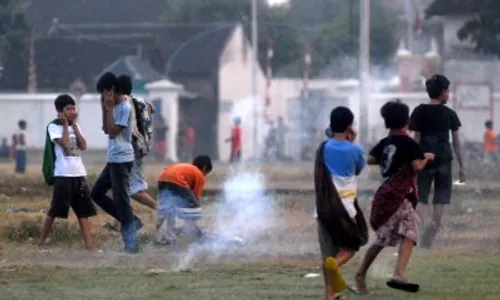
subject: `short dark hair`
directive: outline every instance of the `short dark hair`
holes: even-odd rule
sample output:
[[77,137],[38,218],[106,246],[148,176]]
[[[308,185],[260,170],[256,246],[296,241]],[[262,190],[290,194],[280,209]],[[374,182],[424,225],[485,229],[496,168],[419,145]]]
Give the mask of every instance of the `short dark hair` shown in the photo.
[[430,99],[435,99],[439,98],[442,94],[444,92],[448,89],[449,89],[450,83],[450,82],[446,76],[439,74],[435,74],[437,75],[434,75],[430,78],[426,80],[425,84],[428,95]]
[[200,156],[196,156],[193,161],[192,164],[197,167],[201,170],[205,171],[207,174],[211,172],[213,167],[211,158],[207,155],[198,155]]
[[488,128],[492,128],[493,126],[493,122],[490,120],[486,120],[485,123],[485,127]]
[[131,95],[133,87],[132,82],[132,80],[130,76],[123,74],[124,75],[120,75],[117,79],[117,85],[116,89],[117,93],[124,95]]
[[117,82],[117,78],[114,74],[110,72],[106,72],[99,78],[96,84],[96,89],[98,93],[102,93],[106,90],[115,90],[116,88]]
[[72,96],[71,96],[68,94],[61,94],[55,99],[54,104],[56,111],[60,112],[63,111],[64,107],[68,105],[76,105],[75,101]]
[[410,117],[410,111],[408,105],[407,105],[399,100],[390,101],[383,105],[380,111],[380,113],[385,123],[385,127],[389,129],[399,129],[403,128],[408,124]]
[[349,108],[342,106],[340,106],[333,109],[330,114],[330,126],[332,133],[341,133],[347,130],[350,125],[351,127],[354,121],[354,116],[352,112]]
[[26,126],[27,122],[26,124],[26,121],[21,119],[21,120],[18,121],[18,126],[21,127]]

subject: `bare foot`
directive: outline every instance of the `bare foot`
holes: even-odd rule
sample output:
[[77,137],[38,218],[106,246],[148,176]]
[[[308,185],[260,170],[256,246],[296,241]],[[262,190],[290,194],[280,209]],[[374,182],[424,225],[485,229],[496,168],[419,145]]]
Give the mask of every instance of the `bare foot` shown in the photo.
[[355,279],[356,288],[359,295],[366,295],[370,293],[368,288],[367,288],[365,276],[359,275],[361,274],[356,274]]

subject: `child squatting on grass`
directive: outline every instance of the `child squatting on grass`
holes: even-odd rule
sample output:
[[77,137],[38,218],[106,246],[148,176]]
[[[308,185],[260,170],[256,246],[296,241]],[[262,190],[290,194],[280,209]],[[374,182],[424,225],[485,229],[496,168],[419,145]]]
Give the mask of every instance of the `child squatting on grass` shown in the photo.
[[346,285],[339,271],[339,267],[347,263],[354,255],[368,240],[367,225],[363,214],[358,205],[357,198],[357,177],[365,166],[365,160],[362,147],[353,143],[357,135],[353,128],[354,114],[346,107],[337,107],[330,113],[330,124],[331,134],[329,138],[321,144],[316,154],[314,177],[316,198],[316,212],[319,240],[321,252],[325,285],[325,300],[339,299],[341,292],[346,289]]
[[384,247],[395,246],[399,243],[399,251],[393,277],[386,283],[389,287],[415,293],[420,289],[418,284],[408,282],[404,276],[405,270],[418,239],[419,218],[415,208],[418,202],[416,172],[423,170],[428,162],[434,160],[434,154],[430,153],[424,154],[416,142],[408,135],[409,117],[409,109],[407,105],[398,101],[386,103],[380,111],[386,127],[390,130],[388,136],[384,138],[370,151],[367,161],[369,165],[379,165],[384,181],[374,195],[370,219],[370,223],[376,234],[376,239],[367,251],[362,264],[359,269],[355,278],[358,291],[364,294],[369,292],[365,282],[367,271]]
[[47,125],[47,133],[43,167],[43,174],[47,183],[54,186],[51,206],[42,225],[39,246],[43,246],[52,228],[55,218],[67,219],[70,205],[77,217],[84,240],[85,247],[90,250],[92,246],[91,230],[88,218],[96,216],[96,210],[90,197],[88,185],[85,179],[87,173],[81,157],[81,151],[86,150],[86,141],[77,122],[77,113],[74,99],[70,95],[64,94],[57,97],[55,101],[55,106],[57,113],[57,118]]

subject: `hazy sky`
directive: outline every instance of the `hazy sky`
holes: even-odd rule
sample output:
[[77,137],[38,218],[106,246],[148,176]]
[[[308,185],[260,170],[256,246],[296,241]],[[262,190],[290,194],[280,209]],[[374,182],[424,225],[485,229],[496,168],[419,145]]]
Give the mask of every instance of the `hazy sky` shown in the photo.
[[268,0],[269,4],[274,5],[282,4],[288,2],[288,0]]

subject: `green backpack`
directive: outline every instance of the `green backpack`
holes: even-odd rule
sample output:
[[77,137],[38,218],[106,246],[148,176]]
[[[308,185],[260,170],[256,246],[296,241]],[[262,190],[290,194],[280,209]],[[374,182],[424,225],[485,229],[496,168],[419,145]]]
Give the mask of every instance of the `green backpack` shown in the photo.
[[48,130],[49,125],[54,124],[59,125],[63,124],[57,118],[48,124],[46,130],[46,134],[44,152],[43,156],[42,171],[43,176],[46,183],[51,187],[54,183],[54,179],[55,161],[56,159],[54,143],[51,140]]

